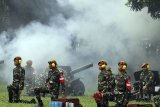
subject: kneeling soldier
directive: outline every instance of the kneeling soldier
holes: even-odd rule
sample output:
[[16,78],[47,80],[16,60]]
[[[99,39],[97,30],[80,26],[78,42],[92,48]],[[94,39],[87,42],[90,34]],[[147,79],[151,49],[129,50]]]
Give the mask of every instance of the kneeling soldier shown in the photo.
[[46,92],[44,93],[50,93],[51,95],[51,100],[55,100],[57,99],[59,95],[60,87],[61,85],[61,89],[62,97],[64,97],[65,87],[64,81],[64,77],[63,72],[60,71],[57,67],[57,62],[54,60],[48,62],[50,70],[48,73],[48,78],[46,80],[46,87],[35,88],[35,91],[36,97],[38,101],[40,107],[43,107],[43,103],[41,99],[40,93]]
[[14,65],[16,66],[13,70],[13,81],[11,85],[9,86],[7,86],[9,97],[9,101],[10,103],[14,102],[18,103],[20,100],[20,96],[22,89],[23,91],[24,86],[25,72],[24,68],[20,66],[22,65],[21,64],[22,60],[21,57],[15,57],[14,60]]

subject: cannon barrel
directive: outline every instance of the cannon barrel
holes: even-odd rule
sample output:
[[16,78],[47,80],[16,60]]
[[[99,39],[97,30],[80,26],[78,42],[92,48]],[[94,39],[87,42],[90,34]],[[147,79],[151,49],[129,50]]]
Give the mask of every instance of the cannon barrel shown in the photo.
[[94,66],[93,65],[92,63],[87,65],[86,65],[79,68],[71,71],[72,76],[73,75],[87,69]]

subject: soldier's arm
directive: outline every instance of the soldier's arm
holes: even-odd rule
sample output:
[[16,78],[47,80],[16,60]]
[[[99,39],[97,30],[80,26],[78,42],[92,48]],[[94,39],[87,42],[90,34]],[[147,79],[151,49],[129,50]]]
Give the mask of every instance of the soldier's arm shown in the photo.
[[154,76],[152,72],[151,71],[149,75],[149,79],[146,83],[146,86],[153,84],[154,80]]
[[24,83],[25,77],[25,69],[23,67],[22,69],[21,79]]
[[131,91],[132,89],[131,82],[131,78],[132,77],[128,76],[127,75],[126,82],[127,93]]
[[101,79],[102,81],[102,76],[100,74],[98,77],[98,91],[101,92],[102,91],[102,87],[101,86],[102,84]]
[[13,79],[12,84],[14,81],[14,77],[15,73],[13,68]]
[[51,78],[51,74],[49,70],[48,75],[48,76],[46,80],[46,83],[48,83],[50,78]]
[[20,89],[23,90],[24,86],[25,75],[25,71],[24,68],[21,68],[21,73],[20,78],[21,76],[20,85]]
[[139,81],[140,89],[142,88],[144,84],[143,83],[144,76],[143,72],[141,72]]
[[111,77],[111,82],[109,82],[113,85],[115,85],[115,76],[113,74]]
[[143,79],[143,72],[141,72],[140,75],[140,81],[144,80]]
[[59,79],[61,86],[61,90],[62,88],[61,93],[64,94],[65,92],[65,79],[63,71],[62,73],[61,71]]

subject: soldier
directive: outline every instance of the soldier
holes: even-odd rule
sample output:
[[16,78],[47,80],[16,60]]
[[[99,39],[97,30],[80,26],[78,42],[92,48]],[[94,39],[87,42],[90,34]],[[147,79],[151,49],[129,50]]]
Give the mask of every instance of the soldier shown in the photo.
[[109,95],[111,92],[113,90],[111,84],[112,86],[111,82],[112,78],[111,80],[111,74],[108,70],[107,72],[107,68],[106,65],[107,67],[107,62],[102,60],[102,62],[101,60],[98,64],[100,72],[98,76],[98,90],[102,95],[102,100],[99,102],[97,102],[97,107],[109,107],[108,101],[109,99]]
[[26,66],[24,67],[26,72],[25,77],[26,90],[28,95],[33,94],[31,92],[31,88],[33,88],[35,84],[35,70],[32,66],[32,62],[33,61],[29,60],[26,62]]
[[20,100],[20,96],[22,89],[23,91],[24,86],[25,72],[24,68],[20,66],[22,65],[21,64],[22,60],[21,57],[17,56],[19,57],[15,57],[14,60],[14,65],[16,66],[13,70],[13,81],[11,85],[9,86],[7,86],[9,97],[9,102],[11,103],[13,102],[18,103]]
[[46,87],[36,88],[35,87],[35,92],[37,100],[38,100],[39,104],[40,107],[43,107],[43,103],[41,99],[40,93],[47,92],[45,93],[50,93],[51,95],[51,100],[55,100],[57,99],[59,95],[60,87],[61,85],[61,89],[62,97],[64,97],[65,88],[64,77],[63,72],[60,71],[57,67],[57,62],[54,60],[48,62],[50,70],[48,73],[48,78],[46,80],[46,85],[47,85]]
[[118,64],[118,68],[119,72],[115,79],[116,79],[116,86],[115,90],[116,96],[116,107],[127,107],[128,102],[129,98],[129,94],[131,89],[130,82],[130,78],[127,74],[126,70],[127,66],[127,63],[124,61],[120,61]]
[[144,63],[143,65],[142,63],[141,69],[142,67],[142,71],[140,75],[140,90],[141,98],[147,97],[146,98],[147,100],[151,100],[151,94],[153,93],[154,89],[154,77],[153,73],[149,70],[149,64],[148,63]]

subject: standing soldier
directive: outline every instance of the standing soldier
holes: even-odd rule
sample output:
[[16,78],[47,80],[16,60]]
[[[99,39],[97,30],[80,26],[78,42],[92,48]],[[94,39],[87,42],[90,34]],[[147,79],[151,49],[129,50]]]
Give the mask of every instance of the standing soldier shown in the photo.
[[129,98],[129,94],[131,89],[130,82],[130,78],[127,74],[126,72],[127,64],[125,61],[120,61],[118,64],[118,68],[119,72],[115,79],[116,79],[116,86],[115,90],[116,96],[116,103],[117,103],[116,107],[127,107],[128,102]]
[[97,102],[97,107],[109,107],[108,101],[109,99],[109,95],[113,89],[110,88],[112,88],[111,84],[112,86],[111,82],[112,78],[111,80],[111,74],[108,70],[107,72],[107,68],[106,65],[107,67],[107,62],[102,60],[102,62],[101,60],[98,64],[100,72],[98,76],[98,91],[101,93],[102,97],[101,101],[99,102]]
[[29,60],[26,62],[26,66],[24,67],[26,72],[25,77],[26,90],[28,95],[33,94],[31,92],[31,88],[33,88],[35,84],[35,70],[32,66],[32,62],[33,61]]
[[17,56],[19,57],[15,57],[14,60],[14,65],[16,66],[13,70],[13,80],[12,85],[6,87],[8,88],[9,100],[10,103],[14,102],[18,103],[20,100],[20,96],[22,89],[23,91],[24,86],[25,72],[24,68],[21,67],[21,63],[22,61],[21,57]]
[[149,70],[149,64],[148,63],[144,63],[143,65],[142,63],[141,69],[142,67],[142,71],[140,75],[140,90],[141,98],[147,97],[146,98],[147,100],[151,100],[151,94],[153,93],[154,89],[154,77],[153,73]]
[[61,89],[62,97],[64,97],[65,87],[63,71],[62,73],[57,67],[57,62],[54,60],[48,62],[50,70],[48,73],[48,78],[46,80],[46,85],[47,85],[46,87],[36,88],[35,89],[36,98],[37,98],[39,105],[39,107],[43,107],[43,103],[41,99],[40,93],[47,92],[45,93],[50,93],[51,95],[51,100],[55,100],[57,99],[59,95],[60,87],[61,85]]

